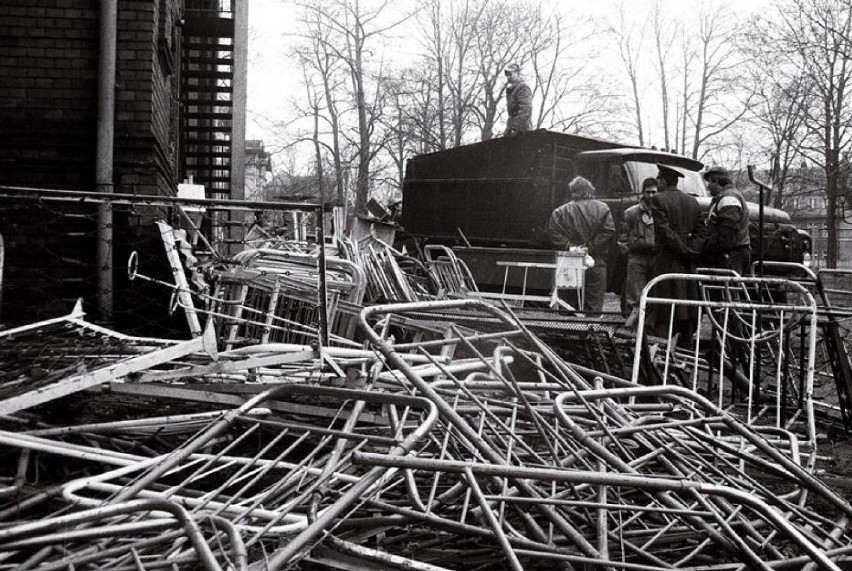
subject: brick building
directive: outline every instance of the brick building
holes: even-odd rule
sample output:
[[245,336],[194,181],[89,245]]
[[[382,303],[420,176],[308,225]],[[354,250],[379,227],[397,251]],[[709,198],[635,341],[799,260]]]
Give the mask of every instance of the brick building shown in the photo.
[[[110,192],[152,196],[175,196],[177,183],[190,177],[207,188],[208,197],[243,199],[248,0],[0,0],[0,186]],[[102,264],[96,253],[99,231],[93,206],[60,203],[47,209],[7,199],[0,208],[0,222],[6,245],[3,318],[8,323],[67,312],[75,298],[83,297],[87,311],[99,310],[96,274]],[[172,215],[160,207],[134,207],[115,210],[111,248],[116,321],[137,303],[127,297],[133,290],[124,278],[127,253],[136,250],[153,260],[162,257],[162,246],[152,221]],[[227,228],[242,222],[229,220],[227,213],[220,215],[220,239],[227,239]],[[104,94],[114,93],[114,108],[105,113],[109,100]]]

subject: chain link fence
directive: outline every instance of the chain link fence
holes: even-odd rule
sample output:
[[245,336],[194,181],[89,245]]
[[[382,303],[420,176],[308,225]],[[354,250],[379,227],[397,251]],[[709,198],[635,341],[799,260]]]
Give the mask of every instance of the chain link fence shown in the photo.
[[[318,206],[309,204],[273,203],[116,195],[103,196],[97,193],[5,187],[0,187],[0,230],[2,237],[2,302],[0,306],[0,321],[8,327],[66,315],[80,299],[88,319],[132,335],[184,338],[192,334],[183,309],[184,301],[203,309],[206,273],[214,267],[227,267],[228,261],[247,249],[260,248],[278,241],[302,242],[307,249],[316,244]],[[185,275],[176,275],[176,260]]]
[[[810,235],[812,239],[812,266],[816,269],[828,268],[827,259],[828,239],[826,227],[824,223],[814,223],[803,225],[799,225],[801,229],[807,231]],[[842,227],[837,230],[838,242],[838,255],[837,268],[852,268],[852,227],[847,228]]]

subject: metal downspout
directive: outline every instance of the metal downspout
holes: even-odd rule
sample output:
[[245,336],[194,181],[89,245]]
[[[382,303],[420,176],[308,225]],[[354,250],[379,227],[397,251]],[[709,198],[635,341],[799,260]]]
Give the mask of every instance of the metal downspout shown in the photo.
[[[96,192],[110,194],[114,191],[113,182],[114,128],[116,68],[118,0],[101,0],[98,75],[98,106],[96,152]],[[97,252],[96,263],[98,312],[101,322],[108,323],[113,322],[113,213],[111,203],[107,202],[98,205],[97,226]]]

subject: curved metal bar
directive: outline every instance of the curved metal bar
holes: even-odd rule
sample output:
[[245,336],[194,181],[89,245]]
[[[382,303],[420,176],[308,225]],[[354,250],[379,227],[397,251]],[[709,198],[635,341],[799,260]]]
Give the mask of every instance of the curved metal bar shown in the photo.
[[[665,274],[654,278],[644,287],[640,300],[640,313],[637,331],[643,331],[645,326],[646,312],[648,303],[673,303],[672,299],[649,297],[650,290],[657,284],[666,280],[680,280],[697,282],[706,281],[726,284],[735,280],[739,283],[761,285],[783,285],[791,290],[796,290],[806,302],[806,305],[785,304],[734,303],[690,300],[673,300],[679,305],[703,307],[735,308],[749,310],[782,310],[786,312],[807,312],[809,316],[809,333],[807,343],[808,358],[805,385],[805,392],[808,438],[811,445],[816,446],[816,429],[812,403],[813,383],[815,369],[814,358],[816,351],[818,323],[817,305],[813,296],[802,284],[788,280],[779,278],[740,277],[685,274]],[[640,361],[643,339],[643,335],[637,335],[634,348],[635,352],[631,379],[635,384],[639,377]]]
[[0,529],[0,543],[9,541],[17,537],[28,536],[56,527],[61,527],[80,524],[120,515],[143,511],[161,511],[169,513],[182,525],[183,529],[195,550],[201,563],[210,571],[221,571],[221,567],[216,560],[214,555],[200,531],[197,524],[185,509],[177,503],[159,499],[146,499],[124,502],[67,515],[41,520],[7,528]]
[[181,447],[166,455],[146,475],[125,488],[111,500],[115,502],[121,502],[136,495],[192,454],[200,450],[221,434],[240,416],[244,416],[267,400],[293,394],[305,394],[336,398],[343,400],[358,400],[362,399],[382,403],[399,404],[403,406],[413,406],[431,411],[433,406],[431,402],[421,398],[349,389],[290,384],[276,387],[258,394],[248,400],[240,407],[227,412],[218,420],[214,422],[203,432]]
[[[393,347],[370,327],[370,321],[384,314],[411,311],[436,310],[469,308],[484,311],[496,317],[510,328],[514,329],[521,326],[506,313],[480,300],[472,299],[452,300],[379,305],[366,308],[359,314],[362,330],[373,344],[379,349],[391,365],[400,370],[418,391],[435,404],[444,420],[452,424],[459,434],[469,442],[488,460],[498,465],[506,465],[506,458],[485,440],[479,436],[475,430],[407,363],[397,354]],[[599,551],[576,528],[550,505],[537,505],[536,508],[546,517],[571,541],[586,555],[592,557],[599,557]],[[526,494],[536,498],[541,493],[524,480],[518,480],[514,484]]]
[[482,514],[497,539],[499,544],[506,555],[510,567],[515,571],[523,571],[523,567],[517,557],[499,521],[494,514],[480,487],[477,482],[472,470],[465,469],[463,473],[481,509]]
[[[274,553],[266,563],[269,570],[281,569],[295,557],[299,556],[306,546],[330,529],[334,520],[347,512],[352,504],[362,499],[376,483],[386,476],[387,470],[383,468],[373,468],[353,485],[333,504],[326,509],[302,531],[282,548]],[[438,407],[432,402],[421,397],[341,389],[327,389],[329,395],[342,391],[351,395],[347,398],[358,400],[370,400],[405,406],[416,406],[428,412],[426,416],[413,432],[405,437],[398,445],[391,449],[391,455],[403,455],[408,453],[416,443],[427,435],[438,418]]]
[[[761,436],[731,415],[701,395],[681,386],[668,385],[660,386],[580,391],[580,395],[586,399],[611,398],[645,396],[658,396],[687,399],[692,401],[718,420],[725,423],[730,430],[742,437],[780,465],[793,476],[799,479],[804,486],[827,500],[848,515],[852,516],[852,505],[846,500],[835,493],[821,481],[769,443]],[[561,393],[554,401],[555,412],[562,417],[568,416],[562,410],[564,401],[574,396],[572,393]]]
[[519,480],[526,479],[548,480],[576,484],[619,486],[661,491],[690,491],[723,497],[735,501],[752,509],[774,525],[796,544],[824,569],[832,571],[842,571],[823,551],[815,545],[794,526],[768,504],[744,491],[724,486],[679,479],[649,477],[611,472],[590,472],[561,469],[537,468],[417,458],[409,456],[397,457],[381,454],[354,452],[353,462],[367,465],[425,470],[437,470],[462,474],[467,470],[476,474],[506,477]]
[[248,567],[248,554],[247,549],[237,528],[228,519],[215,515],[207,514],[201,520],[203,523],[209,521],[211,526],[215,531],[218,526],[224,529],[234,550],[235,559],[235,563],[239,571],[247,571]]

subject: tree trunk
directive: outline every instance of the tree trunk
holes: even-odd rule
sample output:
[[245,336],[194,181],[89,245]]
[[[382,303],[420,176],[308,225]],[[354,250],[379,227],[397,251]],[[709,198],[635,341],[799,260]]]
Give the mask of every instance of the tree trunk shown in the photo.
[[836,191],[837,181],[836,176],[831,177],[835,180],[828,182],[826,223],[827,229],[826,258],[826,264],[828,268],[836,268],[838,260],[838,238],[836,209],[837,205]]
[[701,133],[703,118],[704,107],[706,103],[706,88],[707,80],[706,73],[702,73],[702,78],[700,92],[698,100],[696,118],[694,128],[694,137],[691,157],[697,160],[701,141]]
[[329,82],[329,78],[327,74],[323,74],[323,81],[326,101],[332,133],[332,137],[333,159],[335,172],[336,190],[336,198],[344,208],[344,211],[348,211],[348,207],[345,195],[344,178],[340,147],[340,131],[339,118],[331,86]]
[[[324,204],[325,188],[324,174],[322,164],[322,153],[319,138],[319,108],[315,106],[314,115],[314,125],[313,142],[315,153],[317,182],[320,202]],[[317,224],[324,224],[324,213],[320,212]]]
[[[351,68],[357,113],[359,141],[357,177],[355,187],[355,201],[354,216],[363,216],[366,212],[366,205],[369,198],[370,166],[371,151],[370,144],[370,138],[367,121],[367,107],[364,87],[363,52],[365,39],[361,29],[361,22],[357,20],[354,24],[350,49],[355,50],[351,54],[352,67]],[[360,6],[356,3],[356,14],[360,14]]]
[[644,146],[644,140],[643,127],[641,115],[640,97],[639,97],[637,81],[635,74],[631,74],[631,82],[635,105],[636,126],[638,133],[638,142],[639,146]]

